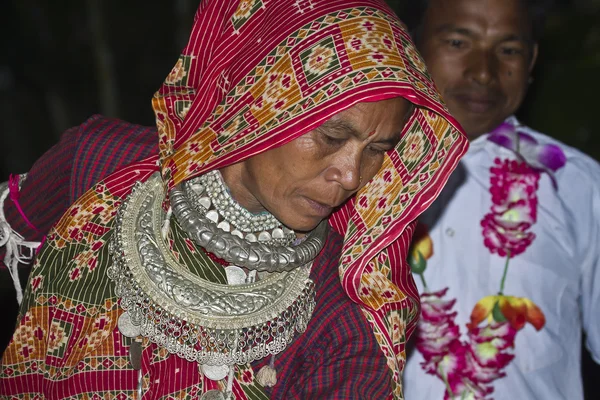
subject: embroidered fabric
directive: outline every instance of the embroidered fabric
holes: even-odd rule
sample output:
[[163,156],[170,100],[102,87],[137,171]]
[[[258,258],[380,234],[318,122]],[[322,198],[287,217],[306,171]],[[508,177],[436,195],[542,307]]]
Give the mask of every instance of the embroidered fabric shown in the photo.
[[[4,211],[4,206],[5,200],[10,196],[10,191],[9,182],[2,182],[0,186],[0,247],[5,246],[6,250],[4,262],[8,269],[12,279],[15,290],[18,303],[21,304],[23,296],[23,290],[19,279],[18,268],[19,263],[27,263],[32,260],[35,255],[35,250],[40,246],[41,242],[30,241],[26,241],[22,235],[12,229],[5,216]],[[19,176],[19,188],[26,176],[26,174]]]

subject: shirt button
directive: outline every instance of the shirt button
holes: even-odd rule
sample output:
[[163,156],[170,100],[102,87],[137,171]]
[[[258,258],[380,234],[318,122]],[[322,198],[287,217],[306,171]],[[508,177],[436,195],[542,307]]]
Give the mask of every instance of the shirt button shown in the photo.
[[445,231],[446,235],[449,237],[453,237],[455,235],[455,231],[451,228],[447,228]]

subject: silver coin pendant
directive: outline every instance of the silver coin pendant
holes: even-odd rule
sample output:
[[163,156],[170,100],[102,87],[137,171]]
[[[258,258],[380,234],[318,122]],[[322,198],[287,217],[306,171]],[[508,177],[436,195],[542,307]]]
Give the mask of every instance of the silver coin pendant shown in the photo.
[[221,380],[225,378],[229,372],[229,366],[225,365],[209,365],[202,364],[200,367],[203,375],[212,380],[217,381]]
[[140,327],[133,324],[130,317],[128,312],[124,312],[118,319],[118,328],[121,333],[125,336],[130,338],[134,338],[140,335],[141,331]]

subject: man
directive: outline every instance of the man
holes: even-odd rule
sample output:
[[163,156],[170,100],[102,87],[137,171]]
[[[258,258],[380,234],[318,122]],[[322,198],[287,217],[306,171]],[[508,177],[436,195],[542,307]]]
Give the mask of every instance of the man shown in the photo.
[[[486,296],[502,293],[532,300],[545,314],[545,325],[539,332],[530,323],[517,332],[514,350],[515,357],[504,370],[505,376],[483,384],[494,388],[492,396],[496,399],[583,399],[580,352],[582,327],[587,334],[586,345],[596,362],[600,362],[600,181],[600,168],[596,162],[578,151],[519,124],[513,115],[522,103],[528,87],[538,51],[537,41],[543,15],[532,1],[512,0],[432,0],[418,3],[423,7],[422,18],[413,30],[416,43],[450,111],[465,129],[471,142],[470,149],[439,198],[420,220],[428,228],[433,247],[422,281],[416,277],[421,292],[433,292],[449,287],[444,299],[457,299],[453,309],[458,312],[455,322],[460,329],[463,344],[469,341],[466,324],[475,305]],[[501,134],[499,127],[510,130],[522,132],[538,142],[536,149],[551,148],[564,155],[564,165],[555,172],[556,189],[549,173],[540,172],[534,207],[531,242],[521,254],[503,255],[490,251],[497,242],[483,237],[482,221],[492,205],[490,190],[491,169],[497,159],[518,160],[516,153],[489,140],[490,133]],[[422,363],[427,357],[415,348],[405,368],[404,380],[406,400],[441,400],[449,389],[457,393],[455,383],[424,372]],[[456,360],[449,356],[434,366],[434,372],[447,367]],[[498,322],[504,318],[495,309],[492,314]],[[465,365],[454,363],[456,369],[468,369]],[[537,319],[537,328],[543,324],[543,320]]]

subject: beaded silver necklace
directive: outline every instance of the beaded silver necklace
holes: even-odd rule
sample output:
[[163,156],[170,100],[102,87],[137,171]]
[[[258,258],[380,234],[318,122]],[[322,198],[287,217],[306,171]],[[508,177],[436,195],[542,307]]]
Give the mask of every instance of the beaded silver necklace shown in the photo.
[[201,176],[187,181],[183,185],[185,194],[189,198],[194,209],[216,224],[218,228],[244,239],[249,242],[260,242],[272,246],[289,246],[296,238],[294,231],[282,225],[272,214],[265,212],[254,214],[250,212],[233,199],[218,169]]

